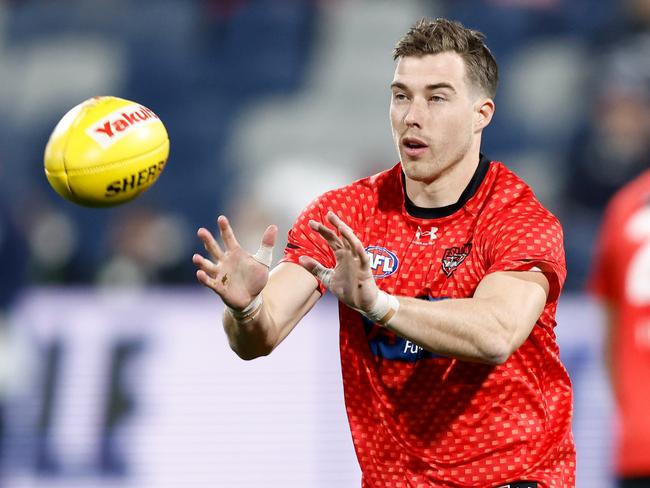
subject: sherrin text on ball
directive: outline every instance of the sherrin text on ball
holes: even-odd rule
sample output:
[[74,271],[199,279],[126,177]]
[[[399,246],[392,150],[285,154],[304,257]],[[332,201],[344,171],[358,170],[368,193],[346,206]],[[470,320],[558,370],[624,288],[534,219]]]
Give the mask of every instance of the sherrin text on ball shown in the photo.
[[130,201],[147,189],[158,179],[166,164],[169,153],[169,138],[163,123],[155,113],[141,104],[116,97],[106,96],[89,98],[66,113],[53,130],[46,147],[44,156],[45,172],[49,182],[59,195],[77,204],[92,207],[109,207]]

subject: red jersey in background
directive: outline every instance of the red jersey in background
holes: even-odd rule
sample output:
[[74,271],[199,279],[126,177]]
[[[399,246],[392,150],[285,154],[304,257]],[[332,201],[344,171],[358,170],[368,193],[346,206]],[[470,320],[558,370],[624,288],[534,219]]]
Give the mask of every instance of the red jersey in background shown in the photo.
[[617,473],[622,476],[650,476],[650,171],[647,171],[617,193],[608,206],[599,239],[590,287],[596,295],[616,310],[611,336],[613,343],[611,362],[619,415],[618,444],[616,459]]

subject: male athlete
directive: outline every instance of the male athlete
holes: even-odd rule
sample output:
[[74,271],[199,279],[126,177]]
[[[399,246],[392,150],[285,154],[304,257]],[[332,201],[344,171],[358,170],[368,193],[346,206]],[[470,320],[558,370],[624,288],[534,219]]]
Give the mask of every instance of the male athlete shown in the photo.
[[575,483],[575,450],[571,431],[572,397],[570,381],[560,359],[554,333],[556,304],[566,275],[561,224],[538,201],[529,187],[503,165],[480,155],[481,133],[493,117],[498,68],[480,33],[444,19],[422,20],[411,28],[395,47],[396,68],[391,87],[390,120],[400,162],[390,169],[320,196],[304,210],[291,228],[283,261],[269,273],[270,254],[278,229],[270,225],[263,234],[260,250],[253,256],[241,249],[225,216],[217,218],[224,249],[205,228],[197,232],[211,258],[194,255],[198,280],[220,296],[227,307],[222,321],[232,349],[245,360],[271,353],[328,288],[340,301],[340,346],[346,407],[364,487],[572,487]]
[[647,488],[650,484],[650,416],[648,412],[648,399],[650,395],[650,169],[622,188],[612,199],[608,206],[601,231],[590,288],[602,302],[607,316],[606,358],[615,397],[618,416],[615,455],[615,470],[619,488]]

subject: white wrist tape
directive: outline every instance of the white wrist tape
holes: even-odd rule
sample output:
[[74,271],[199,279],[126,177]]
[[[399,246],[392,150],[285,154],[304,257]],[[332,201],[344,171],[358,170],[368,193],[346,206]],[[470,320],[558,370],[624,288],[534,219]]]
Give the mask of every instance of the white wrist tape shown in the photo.
[[261,293],[251,301],[251,303],[241,310],[236,310],[228,306],[226,306],[227,311],[230,313],[237,322],[246,322],[252,320],[257,314],[261,310],[263,303],[263,297]]
[[333,271],[331,268],[325,268],[321,266],[315,268],[314,273],[317,278],[320,279],[324,286],[328,289],[330,288]]
[[378,293],[377,298],[371,310],[363,314],[370,320],[381,325],[388,325],[391,320],[396,314],[400,305],[398,299],[394,296],[379,290]]
[[270,268],[272,263],[273,247],[271,246],[267,246],[261,245],[257,252],[252,256],[255,260],[264,265]]

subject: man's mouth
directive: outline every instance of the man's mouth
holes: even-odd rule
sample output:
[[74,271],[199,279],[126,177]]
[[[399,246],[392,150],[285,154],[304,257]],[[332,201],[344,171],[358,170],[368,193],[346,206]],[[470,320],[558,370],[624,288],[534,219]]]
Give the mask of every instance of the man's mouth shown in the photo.
[[423,141],[416,138],[407,137],[402,139],[402,146],[403,144],[405,154],[411,157],[416,157],[420,156],[426,152],[428,145]]

